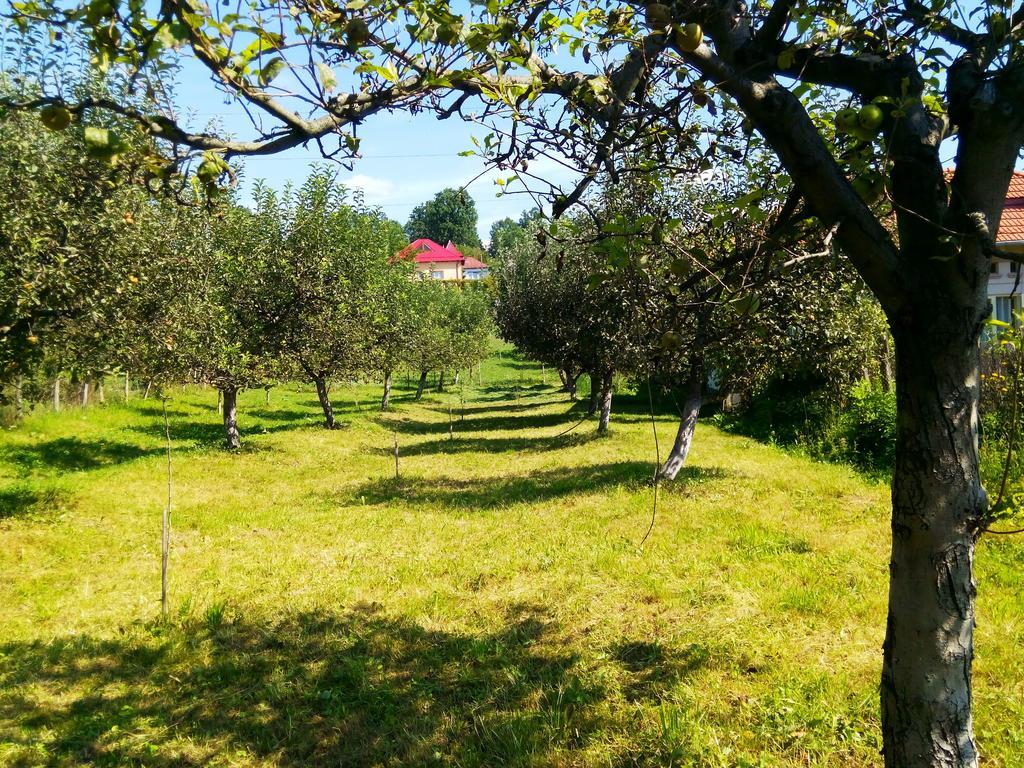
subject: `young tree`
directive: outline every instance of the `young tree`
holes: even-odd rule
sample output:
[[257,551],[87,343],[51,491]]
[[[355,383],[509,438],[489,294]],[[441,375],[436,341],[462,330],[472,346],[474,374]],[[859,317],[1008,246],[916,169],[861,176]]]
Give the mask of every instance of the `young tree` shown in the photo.
[[410,360],[420,322],[416,312],[417,304],[415,297],[418,284],[412,280],[411,267],[408,262],[393,262],[390,268],[377,275],[369,288],[369,300],[362,309],[362,322],[369,341],[368,370],[380,371],[384,386],[381,401],[381,411],[390,408],[393,373]]
[[[626,238],[602,238],[600,216],[596,220],[583,216],[558,223],[559,244],[543,255],[535,237],[508,237],[506,250],[498,254],[495,281],[497,323],[502,336],[531,356],[557,368],[570,394],[574,394],[576,378],[583,372],[590,374],[592,393],[590,415],[599,411],[598,432],[608,432],[611,411],[614,373],[631,369],[638,351],[638,340],[648,332],[640,324],[632,297],[639,287],[631,278],[644,279],[640,274],[626,269],[629,261]],[[614,272],[618,266],[618,280],[601,280],[599,272]]]
[[196,379],[210,384],[218,390],[222,399],[222,411],[227,447],[234,450],[241,446],[241,436],[237,423],[237,396],[242,389],[260,386],[281,374],[280,361],[265,338],[252,330],[259,328],[269,302],[268,275],[260,258],[258,241],[267,234],[256,226],[253,213],[234,205],[225,205],[216,216],[210,216],[202,209],[193,209],[178,219],[178,251],[189,263],[190,281],[177,286],[173,297],[175,333],[166,339],[168,350],[181,357],[182,364]]
[[405,227],[406,232],[410,240],[428,238],[443,245],[450,241],[459,246],[482,247],[477,230],[478,217],[475,202],[464,190],[446,188],[438,193],[430,200],[415,207]]
[[370,290],[382,273],[393,268],[390,262],[395,246],[394,231],[380,213],[349,200],[347,191],[335,183],[335,173],[325,168],[316,169],[299,188],[289,186],[279,195],[261,183],[256,186],[252,228],[260,234],[244,258],[253,261],[262,287],[251,310],[259,325],[251,330],[262,336],[270,354],[280,359],[286,370],[294,371],[314,384],[328,430],[337,426],[329,394],[330,380],[354,375],[368,367],[369,339],[363,325],[362,306],[371,302]]

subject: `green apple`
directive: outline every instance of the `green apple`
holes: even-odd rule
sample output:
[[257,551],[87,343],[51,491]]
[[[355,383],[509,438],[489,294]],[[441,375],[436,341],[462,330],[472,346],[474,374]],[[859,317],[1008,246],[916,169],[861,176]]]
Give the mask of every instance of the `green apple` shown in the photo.
[[858,122],[860,126],[867,130],[875,131],[881,127],[884,118],[884,114],[880,107],[874,104],[867,104],[860,109],[858,115]]
[[873,142],[876,137],[878,132],[877,129],[869,129],[857,124],[850,133],[861,141],[867,143]]
[[697,50],[700,46],[703,40],[703,30],[699,24],[691,22],[684,25],[676,30],[675,36],[676,44],[681,51],[688,52],[692,52]]
[[350,47],[357,48],[365,44],[370,38],[369,28],[365,20],[357,17],[349,21],[345,31],[346,41]]
[[682,344],[682,340],[679,334],[672,331],[667,331],[662,335],[660,345],[665,350],[671,350],[678,349]]
[[671,22],[671,11],[668,6],[660,3],[653,3],[647,6],[646,13],[646,21],[649,28],[656,31],[665,29]]
[[61,105],[54,104],[50,104],[43,107],[40,111],[40,119],[44,126],[53,131],[63,131],[69,126],[72,120],[72,115],[70,111]]
[[848,134],[852,134],[855,128],[859,126],[858,118],[859,114],[857,109],[852,107],[847,107],[838,112],[836,118],[836,128],[841,133]]

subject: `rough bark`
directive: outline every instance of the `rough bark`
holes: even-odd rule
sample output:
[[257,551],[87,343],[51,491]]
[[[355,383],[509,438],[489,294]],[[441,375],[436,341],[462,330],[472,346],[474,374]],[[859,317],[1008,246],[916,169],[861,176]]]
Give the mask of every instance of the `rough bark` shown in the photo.
[[225,430],[227,447],[230,449],[237,449],[241,447],[240,433],[237,426],[237,388],[231,387],[226,387],[221,390],[223,405],[223,421]]
[[439,374],[437,389],[438,392],[443,392],[445,384],[445,371],[441,370]]
[[332,430],[337,428],[332,404],[329,398],[329,392],[325,376],[319,376],[314,379],[316,388],[318,399],[324,415],[326,428]]
[[427,370],[421,370],[416,393],[414,398],[417,402],[421,399],[427,382],[428,372]]
[[124,401],[127,402],[130,397],[130,382],[129,373],[126,371],[124,374]]
[[60,384],[60,378],[56,377],[53,383],[52,398],[53,410],[58,413],[61,409]]
[[599,433],[606,433],[609,428],[609,423],[612,403],[613,379],[613,372],[609,371],[601,377],[600,408],[600,412],[598,430]]
[[90,384],[88,380],[83,380],[79,386],[79,403],[82,407],[89,405],[90,389]]
[[937,322],[930,311],[917,322],[894,323],[897,359],[897,446],[892,488],[893,505],[889,605],[884,647],[881,698],[885,765],[902,768],[959,768],[977,765],[978,757],[973,735],[971,675],[976,586],[973,575],[975,540],[988,503],[979,478],[978,435],[979,355],[977,339],[978,325],[967,313],[950,313]]
[[686,383],[686,398],[682,407],[680,422],[672,449],[659,471],[659,476],[666,480],[675,480],[678,474],[686,462],[703,401],[703,370],[698,364],[691,371]]
[[390,404],[390,398],[392,386],[392,371],[384,371],[384,389],[381,402],[381,410],[386,410]]

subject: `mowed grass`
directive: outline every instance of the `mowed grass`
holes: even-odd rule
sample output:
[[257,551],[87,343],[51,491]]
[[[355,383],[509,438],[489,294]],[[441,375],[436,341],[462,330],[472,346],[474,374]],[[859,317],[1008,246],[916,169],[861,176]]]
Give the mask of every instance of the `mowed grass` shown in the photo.
[[[841,466],[816,463],[700,424],[688,468],[672,487],[660,487],[654,530],[641,548],[652,515],[654,446],[645,397],[617,397],[612,435],[598,439],[593,420],[561,435],[583,416],[534,365],[505,352],[483,365],[483,382],[413,402],[401,375],[393,412],[376,412],[377,386],[334,389],[343,430],[324,431],[312,389],[298,385],[242,394],[239,413],[246,447],[235,455],[222,450],[215,392],[201,388],[175,392],[168,406],[173,443],[174,523],[169,620],[159,620],[159,534],[167,471],[160,402],[149,399],[53,414],[40,411],[0,437],[0,765],[459,766],[880,766],[876,694],[887,590],[888,489]],[[977,730],[987,766],[1019,767],[1024,748],[1024,545],[1009,537],[980,544],[976,687]],[[675,422],[667,409],[656,418],[662,450],[672,441]],[[394,435],[398,435],[400,479],[394,479]]]

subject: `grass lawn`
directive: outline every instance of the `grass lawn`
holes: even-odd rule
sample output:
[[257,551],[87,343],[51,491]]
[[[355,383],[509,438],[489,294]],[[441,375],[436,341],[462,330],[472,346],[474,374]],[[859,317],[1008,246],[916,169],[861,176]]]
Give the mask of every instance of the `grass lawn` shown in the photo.
[[[160,402],[140,400],[55,414],[40,411],[0,436],[0,765],[463,766],[880,766],[876,694],[887,591],[888,489],[841,466],[821,464],[700,424],[688,467],[673,487],[661,487],[653,532],[640,549],[651,516],[654,451],[646,398],[617,398],[612,435],[598,439],[593,421],[559,436],[582,416],[534,366],[506,353],[483,365],[483,385],[466,386],[464,409],[456,389],[413,403],[401,375],[394,410],[382,416],[372,408],[379,387],[335,388],[342,431],[323,431],[313,389],[294,385],[240,396],[241,453],[225,452],[212,389],[179,391],[168,405],[174,446],[174,523],[170,618],[159,621],[159,526],[167,488]],[[980,544],[975,721],[986,766],[1020,767],[1024,750],[1024,541],[991,539]],[[663,452],[675,433],[668,410],[656,419]],[[399,436],[401,480],[394,479],[393,434]]]

